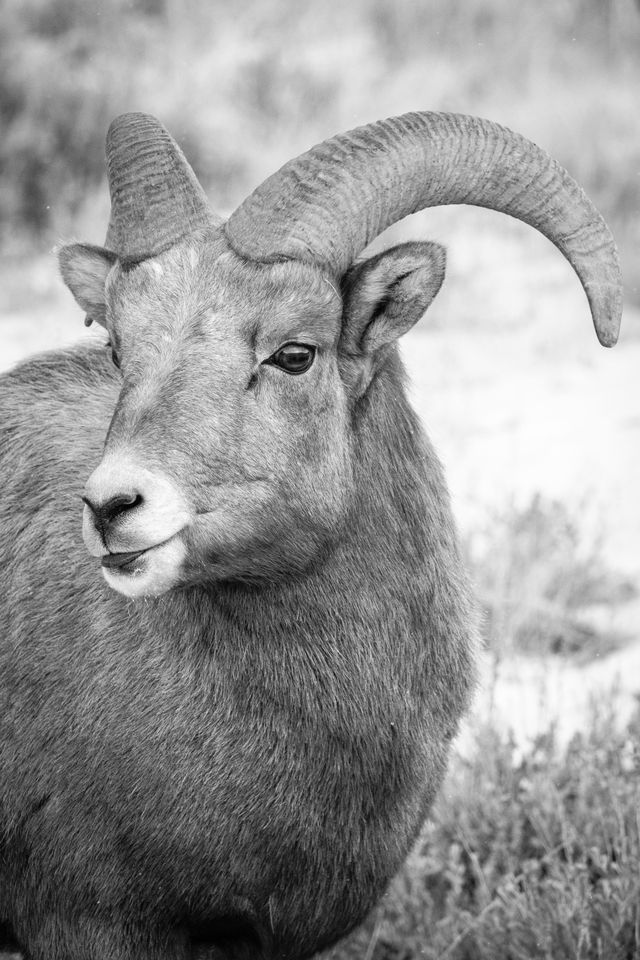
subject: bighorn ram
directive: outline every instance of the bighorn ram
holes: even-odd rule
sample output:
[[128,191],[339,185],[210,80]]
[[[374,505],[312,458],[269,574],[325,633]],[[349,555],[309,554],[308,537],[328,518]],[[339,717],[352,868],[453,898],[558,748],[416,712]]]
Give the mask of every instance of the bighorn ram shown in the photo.
[[600,342],[613,345],[620,320],[620,278],[614,243],[601,217],[567,173],[532,143],[494,123],[460,115],[415,113],[363,127],[317,145],[264,182],[224,223],[213,212],[177,145],[153,117],[131,113],[115,120],[106,140],[112,211],[105,249],[74,243],[59,250],[62,276],[89,319],[105,326],[110,340],[33,358],[1,378],[1,554],[0,918],[32,960],[182,960],[199,957],[304,957],[337,940],[365,916],[403,860],[441,782],[449,746],[474,684],[474,636],[467,589],[440,465],[405,397],[396,340],[420,318],[443,282],[444,251],[434,243],[405,243],[359,263],[355,258],[387,225],[427,206],[467,202],[503,211],[536,227],[559,247],[583,281]]

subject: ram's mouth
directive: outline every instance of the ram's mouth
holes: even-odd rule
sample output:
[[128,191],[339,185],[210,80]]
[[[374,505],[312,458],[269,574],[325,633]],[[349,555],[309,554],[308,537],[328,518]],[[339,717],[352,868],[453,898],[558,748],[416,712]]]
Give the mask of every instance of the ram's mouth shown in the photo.
[[132,598],[147,596],[157,596],[179,583],[181,568],[187,552],[180,532],[159,543],[134,551],[108,553],[101,557],[102,573],[107,583],[114,589]]
[[101,561],[102,566],[112,571],[124,573],[133,573],[137,569],[134,565],[136,560],[154,547],[135,551],[116,553],[111,553],[103,556]]

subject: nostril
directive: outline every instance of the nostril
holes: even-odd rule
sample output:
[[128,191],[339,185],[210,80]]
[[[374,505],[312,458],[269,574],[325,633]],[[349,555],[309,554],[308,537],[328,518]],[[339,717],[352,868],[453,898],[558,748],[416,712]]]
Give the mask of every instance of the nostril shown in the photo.
[[115,514],[131,509],[142,503],[143,499],[140,493],[133,493],[129,494],[120,494],[114,497],[102,506],[103,511]]
[[103,503],[96,503],[84,495],[82,498],[85,503],[93,513],[98,523],[106,523],[111,521],[121,514],[134,509],[141,505],[144,501],[142,495],[136,492],[125,494],[121,493],[110,498]]

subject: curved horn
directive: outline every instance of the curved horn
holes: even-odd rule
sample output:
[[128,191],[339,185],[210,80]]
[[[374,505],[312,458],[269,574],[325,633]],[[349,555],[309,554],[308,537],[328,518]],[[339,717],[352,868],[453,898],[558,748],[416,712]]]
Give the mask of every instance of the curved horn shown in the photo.
[[122,261],[135,262],[148,258],[167,249],[188,234],[204,226],[219,226],[222,221],[211,210],[206,196],[179,147],[155,117],[140,113],[128,113],[118,117],[110,124],[106,141],[106,153],[111,202],[111,215],[106,244]]
[[533,143],[496,123],[468,116],[442,113],[412,113],[364,126],[325,141],[289,163],[263,183],[232,215],[225,228],[227,238],[236,251],[249,259],[268,260],[287,258],[311,260],[339,277],[368,243],[394,222],[427,207],[450,204],[474,204],[506,213],[535,227],[559,248],[578,274],[587,295],[598,339],[607,347],[617,341],[622,305],[621,275],[615,243],[605,222],[573,178],[555,161]]

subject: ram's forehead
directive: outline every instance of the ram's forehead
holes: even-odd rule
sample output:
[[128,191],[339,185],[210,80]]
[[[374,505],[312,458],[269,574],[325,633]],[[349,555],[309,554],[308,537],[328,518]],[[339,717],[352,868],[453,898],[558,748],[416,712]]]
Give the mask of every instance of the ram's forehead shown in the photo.
[[226,294],[229,300],[237,299],[247,305],[258,307],[265,302],[307,306],[322,309],[339,300],[335,285],[329,281],[316,266],[293,260],[275,263],[254,262],[242,259],[230,252],[218,258],[211,266],[211,276],[215,278],[218,289]]
[[159,303],[172,307],[181,302],[199,298],[203,291],[203,285],[199,278],[201,272],[199,252],[192,244],[182,243],[163,253],[133,265],[117,264],[109,275],[106,292],[114,307],[124,309],[125,311],[151,308],[156,309]]
[[219,247],[204,242],[196,243],[185,240],[164,253],[131,267],[115,267],[109,283],[112,305],[123,317],[135,315],[138,323],[152,317],[155,326],[219,317],[236,327],[246,327],[257,335],[265,329],[276,337],[292,335],[304,328],[321,340],[333,341],[340,329],[341,299],[335,284],[316,267],[295,260],[272,264],[247,261],[228,250],[221,254]]
[[339,332],[341,313],[341,298],[334,284],[315,267],[298,261],[290,261],[273,264],[257,263],[241,260],[232,253],[219,258],[211,268],[213,298],[211,314],[250,328],[258,336],[267,334],[276,338],[286,338],[305,331],[320,340],[333,341]]

